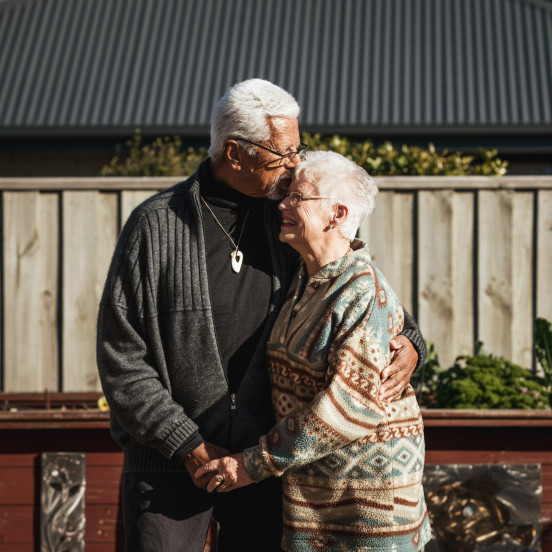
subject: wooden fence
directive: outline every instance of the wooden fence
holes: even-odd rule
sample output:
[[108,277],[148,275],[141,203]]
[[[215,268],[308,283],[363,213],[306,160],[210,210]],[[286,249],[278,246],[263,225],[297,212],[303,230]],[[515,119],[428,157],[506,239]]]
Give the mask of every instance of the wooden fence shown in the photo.
[[[375,211],[359,232],[370,244],[374,259],[401,298],[407,309],[417,318],[425,338],[435,343],[442,365],[450,365],[457,354],[472,352],[477,339],[484,342],[485,349],[531,368],[533,364],[533,331],[535,315],[552,320],[552,177],[508,177],[504,178],[454,177],[401,177],[376,179],[381,190]],[[157,190],[168,187],[180,179],[63,178],[9,179],[0,179],[2,248],[0,257],[2,285],[0,307],[2,312],[0,390],[12,392],[49,390],[70,391],[100,390],[95,364],[95,330],[97,309],[105,277],[120,228],[134,207]]]

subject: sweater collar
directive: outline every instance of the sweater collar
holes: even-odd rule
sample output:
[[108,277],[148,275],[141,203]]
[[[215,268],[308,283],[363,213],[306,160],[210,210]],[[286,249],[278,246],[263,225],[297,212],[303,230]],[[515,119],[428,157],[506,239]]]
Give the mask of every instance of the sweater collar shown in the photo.
[[[339,276],[346,271],[359,262],[371,262],[371,257],[368,245],[359,239],[356,239],[351,242],[351,248],[353,251],[324,266],[314,275],[308,281],[333,279]],[[303,261],[301,264],[301,269],[306,275],[306,268]]]
[[265,198],[252,198],[234,189],[223,182],[216,179],[213,172],[211,159],[209,158],[199,166],[198,172],[200,187],[200,193],[203,198],[211,204],[232,209],[245,206],[252,207],[256,205],[260,206]]

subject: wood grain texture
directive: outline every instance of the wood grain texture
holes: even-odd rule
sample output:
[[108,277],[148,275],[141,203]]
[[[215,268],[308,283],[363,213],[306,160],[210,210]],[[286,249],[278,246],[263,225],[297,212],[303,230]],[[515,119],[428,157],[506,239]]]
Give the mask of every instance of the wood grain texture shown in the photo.
[[[374,260],[409,312],[418,304],[418,321],[425,339],[435,342],[442,367],[450,365],[457,355],[473,352],[474,339],[481,339],[486,350],[530,368],[532,361],[534,316],[552,317],[552,178],[511,178],[507,180],[478,178],[379,178],[381,191],[373,214],[360,226],[359,235],[369,244]],[[16,180],[11,179],[2,192],[3,226],[3,391],[24,392],[51,390],[78,391],[100,391],[95,362],[95,332],[97,308],[120,228],[134,207],[159,190],[181,179],[25,179],[23,188],[15,188]]]
[[453,359],[445,353],[452,350],[453,323],[454,319],[452,287],[453,267],[452,229],[453,215],[453,191],[427,192],[423,191],[418,194],[419,207],[418,228],[419,242],[418,253],[419,312],[418,321],[426,340],[433,342],[443,366],[448,367]]
[[518,192],[513,195],[512,231],[512,314],[510,330],[511,348],[509,360],[531,370],[533,362],[533,324],[534,320],[533,303],[533,284],[534,280],[533,259],[533,228],[534,224],[533,201],[533,192]]
[[39,322],[39,296],[36,292],[40,285],[41,259],[40,250],[41,246],[39,217],[40,199],[38,192],[15,193],[6,191],[3,195],[4,283],[4,318],[3,322],[4,338],[5,386],[16,391],[23,391],[37,388],[36,367],[39,363],[39,348],[35,345],[40,341]]
[[448,367],[452,365],[457,355],[473,353],[473,328],[474,320],[473,297],[473,226],[474,202],[472,193],[456,193],[449,190],[434,192],[423,191],[419,193],[418,240],[418,290],[419,322],[426,340],[434,343],[442,367]]
[[133,210],[144,201],[156,193],[157,192],[153,190],[127,191],[123,190],[121,193],[120,212],[121,226],[125,223]]
[[[478,176],[465,177],[455,176],[378,176],[376,179],[379,190],[395,190],[399,189],[404,191],[427,190],[477,190],[481,189],[494,190],[504,189],[509,190],[549,190],[552,186],[550,176],[541,176],[525,175],[523,176],[490,177]],[[25,177],[6,177],[0,178],[0,190],[34,191],[41,190],[59,191],[70,190],[138,190],[165,189],[187,178],[185,175],[178,177]]]
[[58,228],[58,206],[57,195],[34,192],[5,192],[3,196],[4,282],[4,318],[3,322],[4,344],[5,387],[17,392],[49,388],[55,390],[58,384],[58,320],[57,316],[59,235]]
[[384,275],[406,309],[412,312],[413,285],[413,215],[414,195],[409,193],[381,192],[376,201],[376,206],[373,213],[363,223],[359,229],[359,237],[369,245],[373,261]]
[[35,499],[36,487],[34,473],[34,464],[30,466],[2,466],[0,469],[0,505],[18,505],[33,504]]
[[451,365],[456,356],[466,354],[473,354],[474,348],[474,325],[476,316],[474,298],[475,289],[474,274],[474,227],[475,207],[474,194],[470,192],[459,192],[453,195],[452,206],[452,241],[450,245],[450,254],[452,258],[452,272],[451,276],[452,290],[452,311],[453,315],[450,342],[450,349],[443,351],[445,362],[441,365],[446,366]]
[[61,251],[59,222],[60,218],[60,196],[56,193],[41,193],[40,210],[41,246],[41,267],[40,304],[39,308],[40,316],[40,356],[39,363],[43,389],[57,390],[59,386],[59,337],[60,329],[59,296],[59,286],[60,282],[59,265]]
[[115,194],[104,194],[83,191],[83,192],[63,192],[63,314],[63,391],[101,390],[96,364],[96,323],[98,307],[109,263],[115,246],[117,234],[117,198]]
[[537,298],[536,305],[536,316],[552,321],[552,190],[539,190],[537,197],[538,212],[537,219],[537,260],[536,293]]
[[0,504],[0,541],[3,545],[20,544],[34,544],[34,532],[35,516],[34,518],[35,507],[33,504],[23,505],[8,505]]
[[511,326],[513,311],[513,261],[512,257],[513,247],[513,234],[512,230],[513,214],[513,191],[480,191],[479,199],[478,223],[479,227],[478,244],[478,295],[479,339],[483,342],[485,351],[508,359],[512,357]]

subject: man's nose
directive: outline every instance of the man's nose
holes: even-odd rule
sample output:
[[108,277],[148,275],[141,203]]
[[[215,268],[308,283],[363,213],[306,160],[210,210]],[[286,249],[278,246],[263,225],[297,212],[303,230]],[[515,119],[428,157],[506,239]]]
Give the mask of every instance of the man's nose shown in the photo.
[[285,158],[283,164],[286,168],[295,168],[301,161],[300,156],[297,154]]

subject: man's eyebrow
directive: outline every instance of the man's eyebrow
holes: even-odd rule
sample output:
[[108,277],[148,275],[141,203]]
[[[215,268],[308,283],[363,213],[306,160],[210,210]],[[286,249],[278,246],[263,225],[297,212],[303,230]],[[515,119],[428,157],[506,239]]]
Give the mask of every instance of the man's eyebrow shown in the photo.
[[296,143],[298,144],[293,144],[289,146],[282,150],[278,150],[275,148],[271,148],[274,149],[276,151],[282,152],[286,152],[290,150],[290,148],[294,148],[292,147],[298,148],[301,144],[301,142]]

